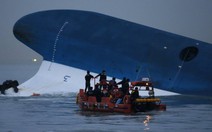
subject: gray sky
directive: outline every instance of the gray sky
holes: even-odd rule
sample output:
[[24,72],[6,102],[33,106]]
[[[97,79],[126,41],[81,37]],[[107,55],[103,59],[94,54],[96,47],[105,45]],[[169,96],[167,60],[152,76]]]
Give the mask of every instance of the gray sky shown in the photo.
[[[120,18],[145,25],[189,37],[210,43],[212,44],[212,14],[212,0],[0,0],[0,17],[1,15],[0,24],[0,81],[10,78],[19,78],[21,74],[27,70],[22,68],[16,68],[21,64],[29,66],[28,71],[29,72],[23,80],[25,80],[30,76],[36,72],[41,61],[42,57],[27,47],[22,44],[14,37],[13,32],[13,26],[17,20],[26,15],[34,12],[53,9],[70,9],[85,10],[97,12]],[[33,62],[32,59],[37,58],[39,62]],[[16,75],[11,74],[11,70],[17,73]],[[10,68],[6,66],[4,65],[10,65]],[[32,65],[36,66],[33,69]]]

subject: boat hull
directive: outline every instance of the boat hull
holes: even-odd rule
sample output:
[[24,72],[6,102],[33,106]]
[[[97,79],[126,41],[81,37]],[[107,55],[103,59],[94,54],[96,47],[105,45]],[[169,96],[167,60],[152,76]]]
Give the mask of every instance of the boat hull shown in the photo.
[[[111,97],[101,97],[101,101],[97,102],[96,96],[87,96],[83,89],[80,89],[78,94],[77,97],[76,102],[79,106],[79,107],[82,111],[86,111],[103,112],[110,112],[123,113],[127,114],[139,112],[143,112],[155,110],[165,111],[166,109],[166,105],[158,103],[157,104],[153,98],[152,101],[148,101],[145,99],[147,101],[140,102],[135,102],[133,103],[129,101],[128,102],[124,101],[120,104],[116,104]],[[130,95],[126,95],[124,96],[128,96]]]
[[207,96],[212,96],[212,82],[212,68],[211,70],[212,63],[210,59],[212,56],[212,45],[208,43],[171,33],[153,28],[140,24],[135,23],[94,12],[74,10],[51,10],[33,13],[25,16],[16,22],[13,30],[15,37],[29,47],[43,56],[44,60],[61,64],[85,70],[89,70],[93,72],[98,73],[104,69],[107,71],[107,75],[116,77],[120,79],[124,77],[130,78],[130,80],[134,80],[139,79],[140,76],[149,76],[154,82],[154,87],[165,90],[183,94],[187,94]]

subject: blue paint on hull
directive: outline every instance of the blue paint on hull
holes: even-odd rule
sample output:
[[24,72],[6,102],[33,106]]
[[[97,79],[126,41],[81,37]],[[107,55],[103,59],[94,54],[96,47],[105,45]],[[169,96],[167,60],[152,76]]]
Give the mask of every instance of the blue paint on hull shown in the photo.
[[[210,59],[212,56],[212,45],[204,42],[178,35],[156,29],[105,15],[93,12],[70,10],[53,10],[51,11],[44,11],[30,14],[21,18],[16,23],[13,30],[15,37],[26,45],[40,54],[44,57],[44,60],[50,61],[78,68],[95,72],[101,72],[103,68],[107,71],[107,75],[114,76],[118,78],[126,77],[135,80],[142,76],[150,76],[155,83],[155,87],[165,90],[171,91],[184,94],[204,95],[211,96],[212,94],[212,75],[212,63]],[[198,53],[189,61],[184,61],[179,57],[182,55],[182,51],[188,47],[195,47],[198,49]],[[185,53],[185,57],[187,57],[188,53]]]

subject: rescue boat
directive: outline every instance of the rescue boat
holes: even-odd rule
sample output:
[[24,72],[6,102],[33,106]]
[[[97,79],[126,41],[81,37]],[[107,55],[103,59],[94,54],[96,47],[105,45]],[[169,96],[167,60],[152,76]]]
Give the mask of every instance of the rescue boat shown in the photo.
[[[166,110],[166,105],[161,103],[161,99],[154,96],[154,90],[152,82],[150,82],[148,78],[145,78],[140,81],[132,82],[131,83],[129,90],[129,94],[128,94],[121,96],[120,95],[121,88],[114,88],[110,91],[109,91],[107,96],[103,96],[106,94],[103,94],[107,88],[99,88],[100,85],[98,84],[95,85],[95,89],[91,91],[85,92],[84,89],[80,89],[78,95],[77,93],[76,102],[79,106],[79,108],[83,111],[105,112],[115,112],[128,114],[133,113],[139,112],[143,112],[155,110],[164,111]],[[142,96],[141,93],[145,91],[148,92],[148,96]],[[136,92],[139,94],[137,97],[134,96]]]

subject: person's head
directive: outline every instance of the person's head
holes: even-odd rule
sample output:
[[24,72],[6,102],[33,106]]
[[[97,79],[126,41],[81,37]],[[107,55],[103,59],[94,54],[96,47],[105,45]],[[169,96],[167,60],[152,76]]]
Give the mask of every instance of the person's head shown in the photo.
[[106,74],[106,71],[104,70],[102,70],[102,74]]
[[90,71],[88,69],[87,74],[90,74]]
[[113,76],[112,80],[116,80],[115,76],[114,78]]

